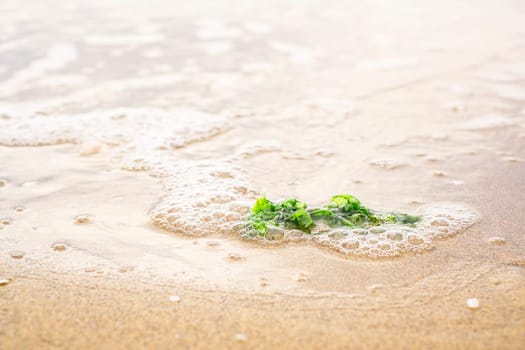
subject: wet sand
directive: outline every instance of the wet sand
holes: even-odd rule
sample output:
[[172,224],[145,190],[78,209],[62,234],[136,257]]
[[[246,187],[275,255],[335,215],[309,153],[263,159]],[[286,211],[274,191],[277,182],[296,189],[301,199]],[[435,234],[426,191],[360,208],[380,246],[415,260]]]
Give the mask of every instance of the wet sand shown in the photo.
[[[2,330],[0,337],[4,348],[92,348],[139,348],[143,347],[222,348],[303,348],[379,347],[384,348],[426,347],[441,348],[519,348],[524,340],[525,260],[520,215],[525,209],[520,201],[523,182],[520,171],[495,173],[497,181],[474,183],[473,187],[492,186],[493,190],[483,194],[471,192],[469,199],[483,215],[483,220],[464,234],[439,243],[435,250],[426,254],[376,261],[342,257],[304,245],[270,248],[249,245],[228,237],[212,235],[205,238],[191,239],[163,232],[147,225],[147,205],[154,201],[158,183],[145,175],[117,171],[108,173],[98,161],[75,157],[71,146],[32,149],[3,149],[4,164],[10,164],[21,182],[38,181],[30,192],[14,182],[3,188],[13,206],[23,202],[26,210],[15,215],[13,224],[2,231],[2,273],[11,282],[1,288]],[[19,154],[30,152],[32,157],[54,159],[47,166],[39,167],[39,177],[31,176],[31,166],[20,161]],[[75,216],[86,211],[92,215],[93,224],[79,225],[74,223]],[[506,237],[503,245],[490,244],[487,240],[496,234]],[[470,310],[466,305],[467,298],[478,298],[480,309]],[[56,251],[51,247],[58,242],[65,243],[66,251]],[[15,250],[26,254],[19,260],[9,256]],[[180,296],[180,302],[169,301],[172,295]],[[512,164],[520,170],[525,171],[523,164]],[[36,196],[37,187],[46,193]]]
[[[385,3],[307,2],[301,7],[273,2],[220,5],[197,1],[188,4],[158,1],[147,5],[131,1],[126,9],[115,3],[59,4],[44,17],[39,3],[30,3],[24,11],[10,3],[0,5],[9,15],[0,32],[0,349],[36,348],[244,348],[521,349],[525,343],[525,101],[525,10],[519,2],[477,2],[476,13],[468,2],[398,2],[395,6]],[[432,239],[429,252],[403,252],[393,259],[347,255],[303,241],[274,245],[243,241],[230,227],[258,194],[274,199],[296,197],[318,206],[336,193],[352,193],[372,208],[418,213],[426,206],[454,202],[480,214],[475,224],[445,239]]]

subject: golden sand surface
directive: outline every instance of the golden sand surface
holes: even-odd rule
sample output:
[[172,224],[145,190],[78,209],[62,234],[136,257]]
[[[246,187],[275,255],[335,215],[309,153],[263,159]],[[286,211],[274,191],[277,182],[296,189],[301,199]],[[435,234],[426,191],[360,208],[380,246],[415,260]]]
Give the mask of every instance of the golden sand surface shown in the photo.
[[[24,202],[25,211],[17,213],[11,226],[2,230],[2,275],[11,281],[0,289],[2,311],[0,341],[2,348],[292,348],[519,348],[524,341],[525,260],[520,215],[523,209],[521,172],[496,171],[490,192],[471,192],[469,199],[483,215],[482,221],[465,233],[442,242],[430,253],[376,261],[342,257],[305,245],[268,248],[243,243],[234,238],[219,236],[191,239],[163,232],[148,225],[146,212],[159,187],[150,177],[119,171],[106,172],[100,160],[75,157],[71,145],[30,149],[3,149],[3,170],[8,165],[23,184],[35,179],[31,192],[12,182],[2,189],[13,206]],[[39,166],[38,177],[21,155],[35,159],[51,159]],[[75,215],[88,211],[93,222],[83,225],[75,224]],[[503,245],[490,244],[487,240],[494,235],[506,237]],[[479,299],[479,309],[469,309],[466,303],[469,298]],[[19,260],[9,256],[15,250],[26,254]],[[65,251],[52,249],[56,242],[65,243]],[[178,301],[169,300],[174,295],[179,297]]]

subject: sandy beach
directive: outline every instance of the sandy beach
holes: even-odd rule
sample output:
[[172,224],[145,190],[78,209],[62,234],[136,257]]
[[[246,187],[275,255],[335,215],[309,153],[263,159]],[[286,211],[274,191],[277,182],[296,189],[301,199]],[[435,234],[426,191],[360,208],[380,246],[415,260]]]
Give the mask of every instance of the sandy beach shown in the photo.
[[[525,342],[525,8],[518,2],[389,2],[272,2],[136,2],[50,3],[29,2],[25,9],[10,1],[0,5],[8,19],[0,26],[0,332],[0,349],[377,349],[521,349]],[[259,195],[276,201],[295,197],[316,208],[340,192],[355,195],[369,208],[420,215],[424,220],[413,228],[376,234],[347,231],[340,237],[331,232],[278,239],[242,239],[237,228]]]

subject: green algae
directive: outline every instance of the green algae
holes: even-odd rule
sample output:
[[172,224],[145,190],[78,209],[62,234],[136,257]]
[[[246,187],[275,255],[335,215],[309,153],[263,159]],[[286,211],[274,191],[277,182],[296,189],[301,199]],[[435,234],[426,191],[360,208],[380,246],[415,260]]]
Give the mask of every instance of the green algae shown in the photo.
[[381,212],[366,207],[354,196],[346,194],[334,195],[328,204],[320,208],[309,209],[306,203],[294,198],[288,199],[278,203],[272,202],[264,196],[257,199],[249,214],[242,225],[243,236],[266,238],[269,232],[273,230],[292,229],[299,230],[306,234],[312,234],[312,230],[319,225],[324,224],[330,227],[367,228],[384,224],[397,224],[413,226],[422,218],[398,212]]

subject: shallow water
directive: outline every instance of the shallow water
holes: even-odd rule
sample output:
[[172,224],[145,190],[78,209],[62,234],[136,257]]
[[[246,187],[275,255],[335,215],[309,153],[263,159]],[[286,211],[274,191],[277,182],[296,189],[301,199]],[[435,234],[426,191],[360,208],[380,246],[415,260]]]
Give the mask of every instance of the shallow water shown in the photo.
[[[160,1],[147,2],[89,2],[30,2],[23,8],[11,1],[0,3],[0,12],[6,14],[0,26],[0,221],[1,273],[15,281],[36,271],[122,278],[123,274],[151,284],[175,283],[202,290],[323,297],[324,293],[367,294],[362,303],[378,306],[377,289],[392,296],[392,307],[405,307],[417,312],[418,301],[432,302],[437,295],[486,296],[481,305],[514,288],[519,297],[525,291],[523,226],[525,157],[525,10],[517,1],[489,2],[386,1],[285,3],[271,1],[243,3],[194,1],[190,3]],[[386,211],[395,210],[425,215],[425,221],[411,232],[362,238],[358,234],[305,236],[273,246],[242,241],[232,228],[244,215],[257,196],[264,194],[273,200],[296,197],[317,207],[336,193],[353,193],[367,206]],[[497,304],[517,319],[523,319],[523,302]],[[494,290],[489,278],[504,280],[505,290]],[[477,287],[466,295],[459,286],[471,284]],[[447,224],[431,225],[438,218],[447,217]]]

